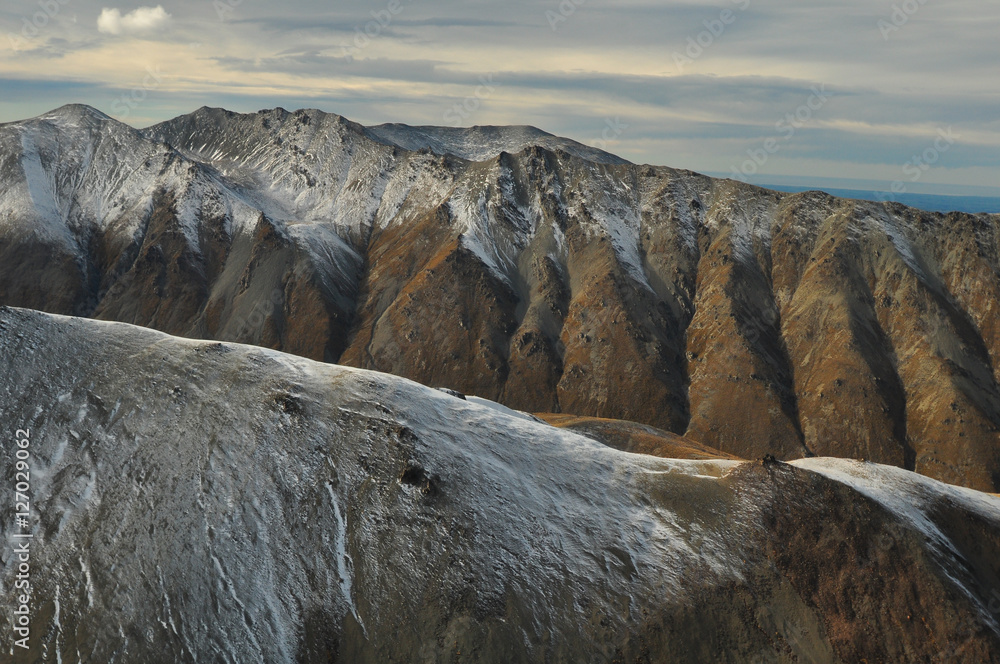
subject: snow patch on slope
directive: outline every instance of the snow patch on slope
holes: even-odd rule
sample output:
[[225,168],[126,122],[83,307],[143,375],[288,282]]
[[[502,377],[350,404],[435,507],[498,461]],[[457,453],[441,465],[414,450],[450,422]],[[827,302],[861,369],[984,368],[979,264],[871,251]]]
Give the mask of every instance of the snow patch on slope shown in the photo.
[[830,458],[809,458],[790,462],[795,466],[818,473],[851,487],[879,503],[922,532],[940,547],[955,552],[955,547],[928,516],[932,502],[947,497],[967,510],[981,514],[1000,524],[1000,497],[961,487],[948,485],[904,469],[848,459]]
[[908,233],[911,229],[907,228],[904,221],[889,214],[885,209],[867,205],[868,216],[865,221],[884,233],[905,265],[917,275],[919,279],[925,283],[932,283],[929,279],[928,273],[916,248]]
[[642,227],[640,192],[628,182],[600,165],[591,164],[588,168],[591,177],[584,180],[584,189],[567,210],[567,215],[575,219],[590,237],[606,237],[610,242],[617,260],[627,275],[643,288],[653,291],[645,273],[640,243],[640,235]]

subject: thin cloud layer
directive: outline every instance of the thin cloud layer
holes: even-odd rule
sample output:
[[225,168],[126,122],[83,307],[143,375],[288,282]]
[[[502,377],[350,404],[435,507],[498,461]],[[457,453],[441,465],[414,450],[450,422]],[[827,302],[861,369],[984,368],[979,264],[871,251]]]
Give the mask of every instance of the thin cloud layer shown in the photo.
[[[787,174],[897,180],[908,162],[932,145],[939,131],[951,129],[957,143],[922,175],[921,184],[961,184],[1000,188],[1000,94],[994,68],[1000,57],[1000,0],[952,0],[948,3],[853,0],[817,0],[791,5],[780,0],[693,0],[686,2],[587,0],[406,0],[252,3],[241,0],[170,0],[154,7],[113,9],[91,0],[57,0],[41,5],[35,0],[18,0],[0,12],[9,47],[0,40],[0,86],[23,93],[0,95],[0,121],[39,115],[60,102],[81,101],[113,114],[127,107],[129,124],[148,124],[210,104],[245,112],[267,107],[317,107],[368,124],[528,124],[593,145],[598,144],[629,159],[724,174],[747,167],[756,179]],[[763,141],[779,135],[780,149],[760,159]],[[807,108],[817,89],[823,91],[823,103]]]

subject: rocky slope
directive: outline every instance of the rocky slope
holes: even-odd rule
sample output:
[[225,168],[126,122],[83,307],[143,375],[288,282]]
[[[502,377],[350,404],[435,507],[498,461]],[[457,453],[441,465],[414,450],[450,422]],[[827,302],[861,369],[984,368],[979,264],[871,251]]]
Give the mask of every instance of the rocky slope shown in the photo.
[[[790,464],[712,460],[668,460],[625,453],[482,399],[465,400],[393,376],[310,361],[262,348],[173,338],[146,328],[2,308],[0,318],[0,405],[9,438],[26,428],[30,442],[32,624],[27,652],[13,645],[11,593],[0,613],[0,649],[10,661],[114,662],[241,661],[296,662],[860,662],[998,662],[1000,653],[1000,499],[872,463],[815,458]],[[4,519],[3,583],[8,588],[17,572],[13,547],[23,529]],[[0,475],[13,478],[16,447],[0,446]],[[0,500],[13,505],[13,484],[3,483]]]
[[84,107],[65,107],[40,118],[0,126],[0,303],[145,325],[177,335],[257,344],[311,358],[391,373],[503,402],[516,409],[629,420],[666,430],[744,458],[832,455],[877,461],[979,489],[1000,491],[1000,396],[996,367],[1000,350],[998,215],[939,214],[812,193],[783,194],[664,167],[639,166],[529,128],[454,130],[392,126],[367,128],[319,111],[266,111],[245,116],[208,108],[139,132]]

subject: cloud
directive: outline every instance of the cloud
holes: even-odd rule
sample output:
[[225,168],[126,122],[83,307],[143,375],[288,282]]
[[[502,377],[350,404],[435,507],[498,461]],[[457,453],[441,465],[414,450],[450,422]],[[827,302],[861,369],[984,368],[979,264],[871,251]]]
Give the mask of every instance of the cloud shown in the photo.
[[102,33],[113,35],[119,35],[129,33],[147,33],[168,24],[171,16],[158,4],[156,7],[141,7],[123,15],[118,8],[103,8],[97,22],[98,30]]
[[[776,124],[808,100],[811,86],[824,84],[833,96],[767,164],[772,173],[899,178],[901,165],[924,150],[938,128],[953,127],[961,141],[924,178],[996,187],[1000,141],[1000,98],[990,86],[999,54],[1000,0],[953,0],[923,3],[901,28],[883,39],[877,21],[891,19],[891,5],[862,0],[818,0],[798,4],[780,0],[592,0],[578,2],[553,33],[546,12],[562,13],[558,0],[397,0],[289,0],[279,3],[218,0],[234,9],[220,22],[212,0],[58,0],[22,0],[23,10],[0,4],[0,90],[8,90],[9,80],[44,81],[54,78],[92,83],[98,87],[26,88],[23,94],[0,95],[0,121],[28,117],[68,102],[83,101],[104,108],[143,79],[146,59],[169,73],[159,97],[144,104],[142,121],[163,120],[205,104],[246,111],[277,106],[324,108],[363,123],[443,124],[446,111],[476,92],[479,76],[491,74],[500,85],[467,124],[531,124],[593,144],[611,120],[619,117],[630,128],[609,148],[629,160],[724,173],[776,132]],[[687,52],[691,39],[702,50],[692,63],[679,68],[673,54]],[[20,12],[56,4],[64,7],[60,16]],[[135,36],[150,40],[140,54],[124,40]],[[717,25],[724,8],[736,17],[720,32]],[[77,24],[67,11],[70,6],[87,21]],[[7,50],[7,32],[21,50]],[[388,21],[385,7],[401,7]]]

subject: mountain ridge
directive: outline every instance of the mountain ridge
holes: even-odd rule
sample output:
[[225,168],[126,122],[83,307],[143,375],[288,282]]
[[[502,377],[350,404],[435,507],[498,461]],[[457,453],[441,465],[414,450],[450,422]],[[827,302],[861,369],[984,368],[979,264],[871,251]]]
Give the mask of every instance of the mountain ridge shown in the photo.
[[[459,398],[396,376],[322,363],[254,346],[177,338],[133,325],[0,308],[0,411],[30,439],[32,514],[28,525],[0,524],[4,538],[31,532],[32,634],[27,652],[13,646],[12,612],[0,612],[0,649],[14,653],[10,661],[174,661],[377,662],[412,660],[414,653],[433,661],[521,662],[555,660],[679,662],[918,661],[997,662],[1000,649],[1000,499],[878,464],[821,458],[796,461],[671,460],[623,452],[487,401]],[[16,448],[2,447],[0,469],[12,475]],[[17,572],[8,553],[0,573],[11,584]],[[12,483],[0,489],[12,501]]]
[[0,126],[0,265],[0,303],[145,325],[181,336],[253,343],[312,358],[387,372],[503,402],[515,409],[634,421],[663,429],[740,458],[838,456],[876,460],[980,489],[1000,489],[1000,390],[997,386],[1000,215],[936,214],[895,205],[839,199],[820,193],[785,194],[677,169],[590,161],[568,152],[533,146],[478,162],[380,143],[340,115],[276,110],[244,115],[208,109],[140,132],[101,120],[107,130],[94,133],[42,119]]
[[429,150],[436,154],[453,156],[470,161],[488,161],[503,152],[517,153],[534,146],[564,151],[580,158],[600,163],[627,164],[632,163],[611,153],[587,146],[571,139],[560,137],[530,125],[478,125],[467,127],[449,127],[393,123],[365,126],[339,115],[312,108],[289,111],[281,107],[249,113],[236,113],[220,107],[204,106],[191,113],[158,123],[138,131],[154,138],[164,132],[172,133],[170,127],[183,122],[195,122],[206,116],[246,119],[258,115],[274,115],[284,118],[288,116],[304,117],[321,122],[331,118],[336,122],[343,122],[357,132],[388,147],[394,147],[409,151]]

